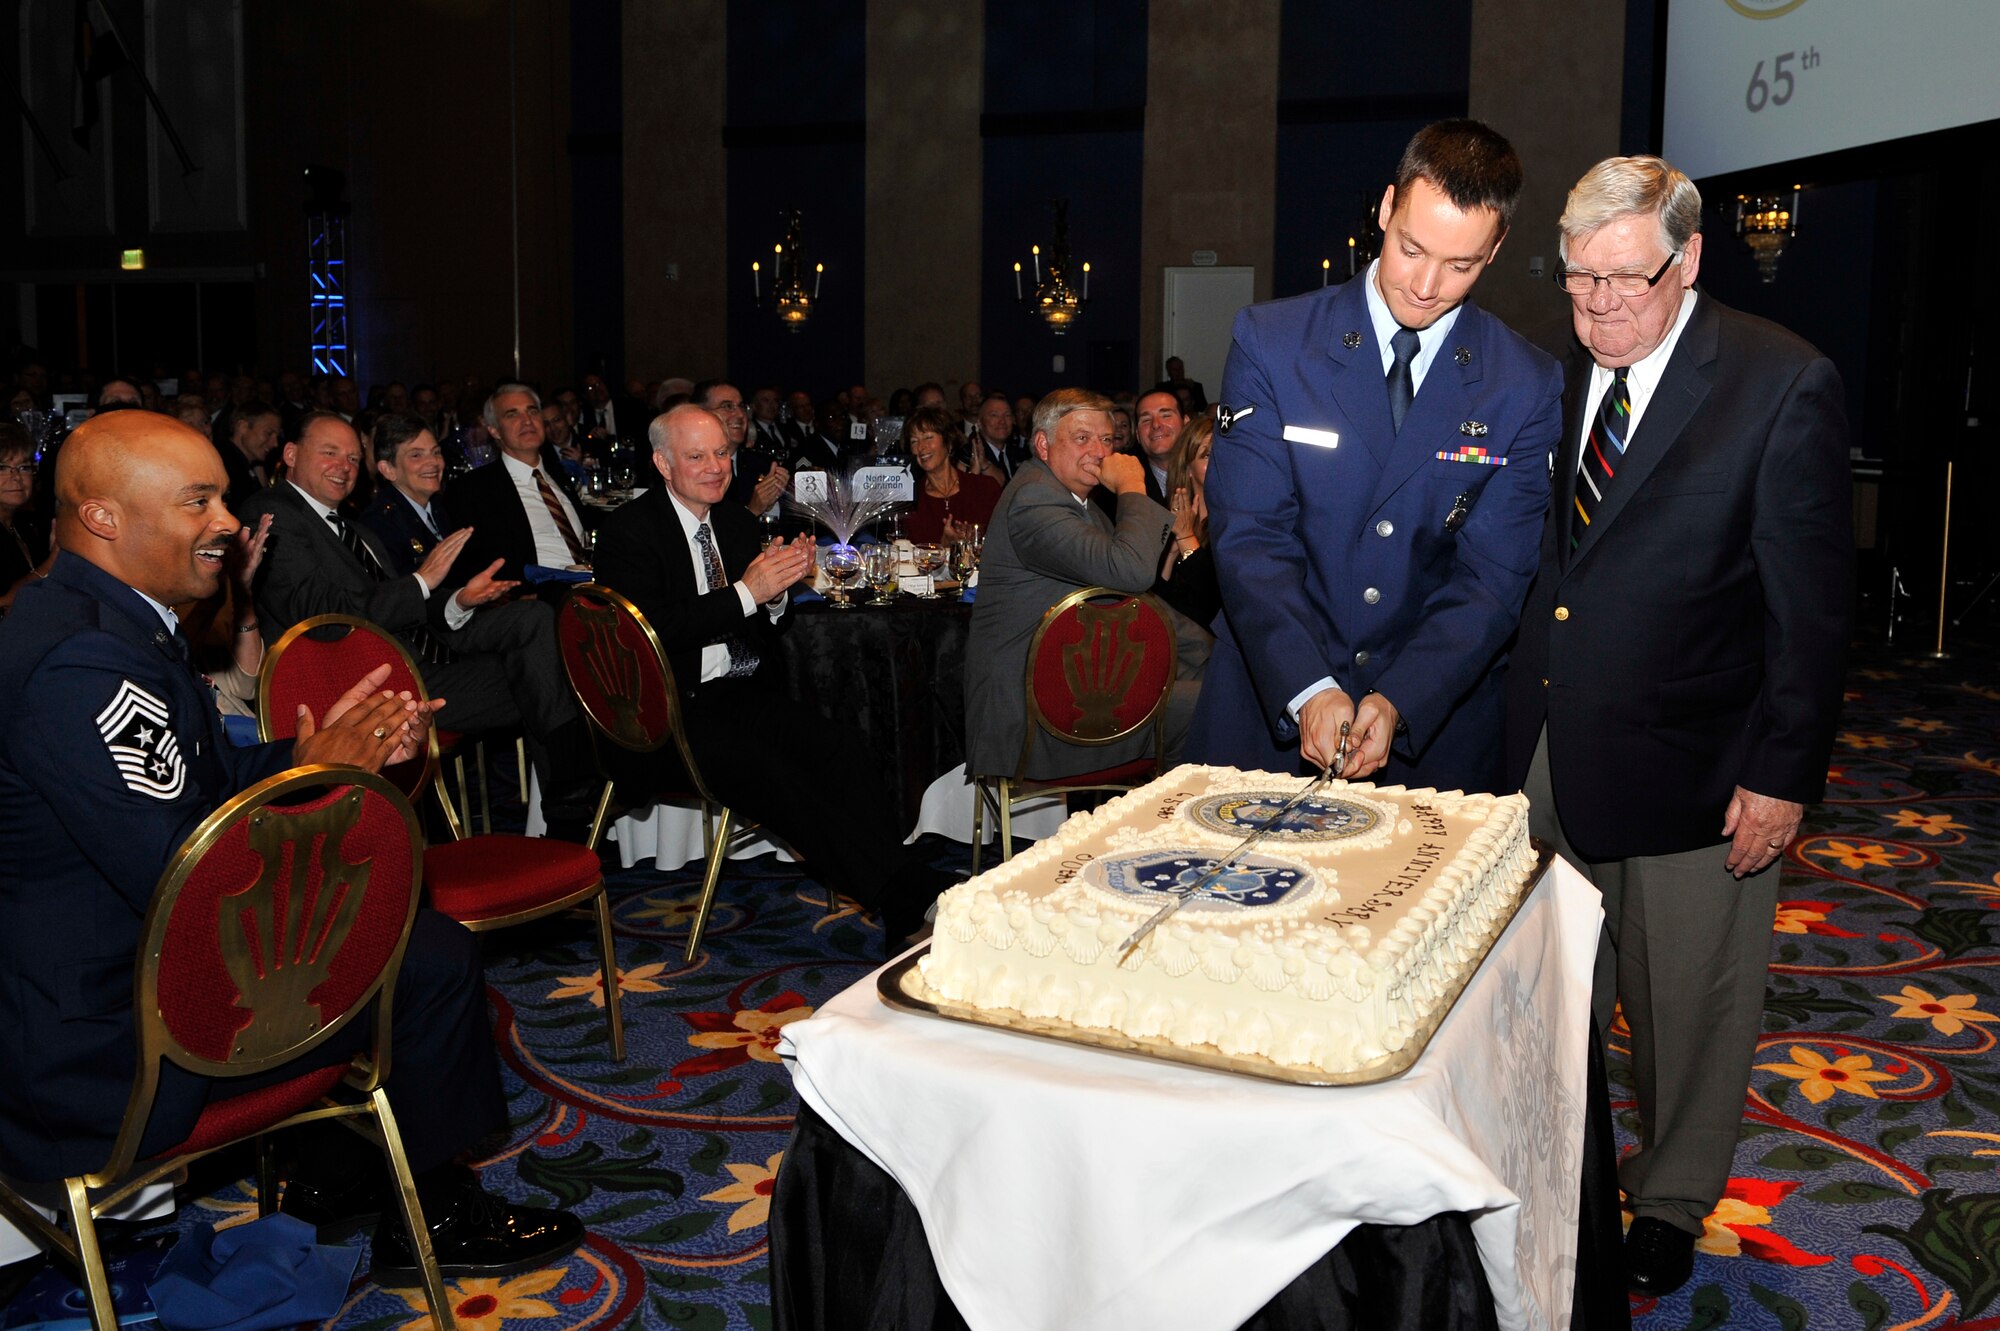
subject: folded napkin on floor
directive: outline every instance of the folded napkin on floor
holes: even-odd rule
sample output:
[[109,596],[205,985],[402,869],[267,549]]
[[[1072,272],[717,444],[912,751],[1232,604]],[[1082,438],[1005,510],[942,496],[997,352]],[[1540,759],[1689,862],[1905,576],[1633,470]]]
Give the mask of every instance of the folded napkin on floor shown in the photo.
[[257,1331],[325,1320],[337,1313],[344,1302],[361,1253],[360,1247],[329,1247],[316,1244],[314,1227],[289,1216],[277,1214],[219,1231],[204,1223],[191,1232],[169,1254],[148,1286],[161,1326],[171,1331]]

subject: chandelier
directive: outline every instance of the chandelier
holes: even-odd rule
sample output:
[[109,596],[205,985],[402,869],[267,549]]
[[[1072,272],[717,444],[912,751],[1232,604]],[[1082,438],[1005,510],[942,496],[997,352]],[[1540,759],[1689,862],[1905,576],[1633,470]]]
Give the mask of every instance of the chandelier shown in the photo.
[[[786,231],[784,240],[774,245],[772,302],[781,324],[793,332],[800,331],[809,319],[820,297],[820,286],[824,270],[824,264],[813,265],[814,281],[811,292],[807,292],[803,279],[806,270],[803,250],[801,212],[794,208],[785,211]],[[761,285],[762,264],[753,260],[753,296],[758,307],[763,309],[764,301]]]
[[1788,209],[1780,195],[1738,196],[1735,224],[1736,232],[1755,255],[1761,280],[1765,284],[1774,283],[1779,260],[1789,241],[1796,237],[1799,211],[1800,186],[1794,184]]
[[[1382,234],[1377,224],[1376,206],[1364,193],[1360,197],[1358,226],[1346,239],[1346,278],[1352,278],[1374,261],[1381,251]],[[1329,284],[1333,266],[1331,258],[1322,258],[1322,287]]]
[[1071,266],[1067,232],[1067,200],[1057,200],[1054,205],[1056,215],[1054,241],[1049,253],[1046,275],[1043,270],[1041,246],[1030,247],[1035,285],[1032,292],[1023,292],[1022,266],[1018,261],[1013,264],[1017,300],[1042,319],[1054,334],[1062,336],[1081,314],[1088,301],[1090,264],[1081,264],[1082,285],[1080,291],[1068,283],[1065,276]]

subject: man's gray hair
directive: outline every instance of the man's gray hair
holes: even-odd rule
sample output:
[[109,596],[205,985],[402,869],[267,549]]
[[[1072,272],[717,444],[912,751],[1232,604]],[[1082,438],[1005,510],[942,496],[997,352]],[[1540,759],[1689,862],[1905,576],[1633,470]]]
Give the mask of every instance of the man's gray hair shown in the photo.
[[1566,263],[1570,243],[1584,238],[1621,217],[1652,214],[1657,223],[1662,244],[1670,254],[1683,252],[1700,225],[1702,203],[1698,189],[1688,177],[1659,156],[1610,157],[1593,166],[1570,191],[1560,220],[1559,254]]
[[690,402],[680,404],[665,412],[654,417],[647,429],[647,438],[653,452],[671,459],[671,448],[670,431],[678,428],[678,423],[695,414],[709,417],[721,426],[720,418],[711,410],[701,405]]
[[532,401],[536,410],[540,411],[542,403],[538,393],[528,385],[516,382],[498,384],[491,392],[482,409],[482,420],[489,432],[497,434],[499,425],[498,399],[503,395],[526,394]]
[[1110,414],[1114,405],[1108,397],[1088,389],[1076,388],[1066,388],[1053,391],[1042,399],[1034,409],[1032,423],[1034,434],[1045,434],[1052,442],[1058,423],[1069,414],[1080,411],[1092,411]]

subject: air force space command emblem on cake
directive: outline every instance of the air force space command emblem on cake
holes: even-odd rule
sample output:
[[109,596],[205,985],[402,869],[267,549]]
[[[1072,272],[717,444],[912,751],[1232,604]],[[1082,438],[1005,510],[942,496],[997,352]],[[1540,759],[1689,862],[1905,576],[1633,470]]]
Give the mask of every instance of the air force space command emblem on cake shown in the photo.
[[185,786],[187,772],[172,729],[167,707],[157,696],[125,679],[114,697],[96,718],[99,731],[122,779],[133,792],[166,802],[178,798]]
[[1334,842],[1360,836],[1380,825],[1388,811],[1370,802],[1335,796],[1314,796],[1285,813],[1281,822],[1271,827],[1271,819],[1292,799],[1295,792],[1253,791],[1211,795],[1187,804],[1184,815],[1205,830],[1240,838],[1268,828],[1271,840],[1306,843]]
[[[1108,857],[1091,863],[1083,871],[1087,882],[1150,907],[1161,905],[1167,896],[1187,894],[1215,869],[1220,857],[1209,851],[1187,848],[1166,848]],[[1199,888],[1183,908],[1191,912],[1229,910],[1273,906],[1311,894],[1315,883],[1313,872],[1303,865],[1273,857],[1252,854]]]

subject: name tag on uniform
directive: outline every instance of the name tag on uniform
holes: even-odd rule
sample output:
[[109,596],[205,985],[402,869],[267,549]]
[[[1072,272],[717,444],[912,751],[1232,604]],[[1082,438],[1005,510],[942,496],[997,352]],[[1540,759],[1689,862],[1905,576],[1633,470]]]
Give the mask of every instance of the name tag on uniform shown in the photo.
[[1287,441],[1311,446],[1331,449],[1337,447],[1339,436],[1338,432],[1291,425],[1283,427],[1283,438]]

